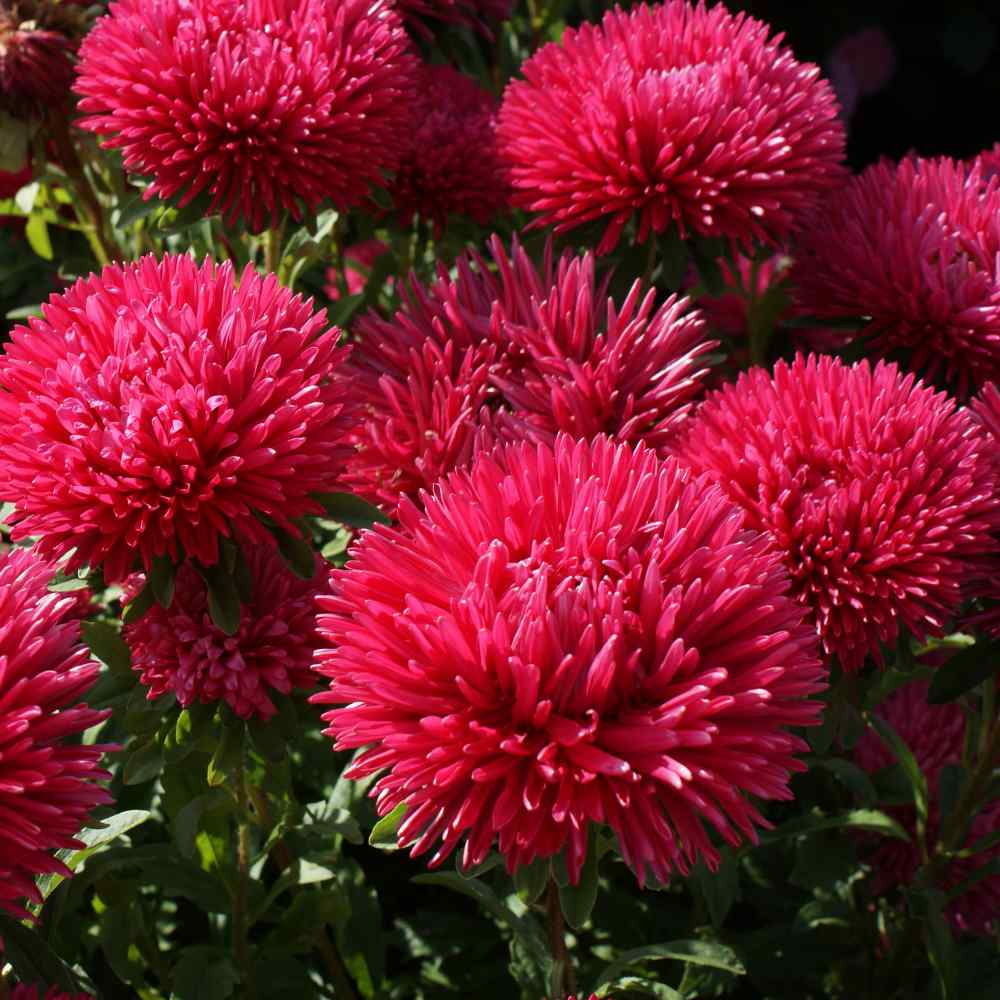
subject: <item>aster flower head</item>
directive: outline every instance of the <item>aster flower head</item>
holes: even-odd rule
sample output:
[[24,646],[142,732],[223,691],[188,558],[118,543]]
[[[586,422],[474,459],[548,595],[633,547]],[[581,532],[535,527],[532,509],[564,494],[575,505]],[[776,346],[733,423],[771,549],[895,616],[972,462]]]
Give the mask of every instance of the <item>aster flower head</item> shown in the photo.
[[672,297],[656,309],[654,292],[636,282],[620,306],[609,299],[605,282],[597,281],[593,254],[575,258],[569,251],[556,260],[549,242],[541,266],[536,266],[516,239],[510,254],[497,236],[489,244],[493,268],[477,253],[461,258],[455,279],[442,270],[431,289],[413,282],[402,309],[390,320],[371,314],[358,325],[361,343],[346,371],[363,398],[365,418],[356,435],[358,452],[351,464],[351,487],[391,508],[401,492],[414,499],[443,475],[467,463],[475,450],[497,439],[531,438],[551,442],[561,430],[586,439],[603,432],[619,440],[665,446],[685,420],[707,370],[706,356],[716,343],[705,339],[699,313],[688,310],[688,300]]
[[414,84],[416,60],[400,18],[384,0],[160,0],[118,0],[82,44],[76,90],[86,116],[79,124],[106,138],[105,146],[121,149],[127,171],[153,176],[145,197],[179,198],[182,206],[204,191],[211,197],[208,213],[221,212],[230,223],[241,216],[255,232],[276,221],[285,209],[300,219],[303,203],[311,212],[327,197],[340,210],[360,203],[385,171],[394,169],[408,120],[407,98]]
[[17,505],[9,520],[17,537],[41,536],[37,544],[43,555],[68,556],[67,568],[102,565],[107,582],[122,581],[140,562],[148,572],[156,556],[192,556],[207,566],[217,563],[219,538],[237,532],[252,541],[273,541],[260,516],[298,536],[292,519],[323,510],[309,494],[331,490],[351,450],[345,439],[351,421],[342,390],[332,379],[348,352],[336,345],[340,334],[305,300],[248,267],[237,285],[231,265],[198,264],[189,256],[148,256],[133,264],[111,265],[50,299],[41,317],[15,329],[0,361],[0,494]]
[[730,844],[750,838],[764,821],[747,796],[787,799],[789,774],[803,768],[795,756],[805,745],[784,727],[816,723],[819,705],[804,698],[822,688],[825,675],[801,609],[787,596],[788,576],[764,536],[742,529],[742,515],[712,484],[671,460],[661,462],[651,450],[596,438],[591,444],[562,435],[554,445],[521,443],[478,455],[468,472],[454,472],[425,499],[425,511],[402,500],[398,528],[377,527],[355,542],[348,569],[331,573],[331,595],[320,597],[319,630],[325,641],[315,667],[332,685],[313,700],[335,706],[324,717],[338,749],[366,747],[347,773],[350,778],[381,773],[373,792],[381,816],[405,803],[398,844],[439,864],[462,842],[462,866],[479,863],[495,843],[510,870],[564,850],[571,880],[579,880],[590,823],[609,825],[639,880],[686,871],[699,855],[713,866],[719,859],[702,823],[710,825]]
[[608,11],[600,24],[567,30],[560,42],[547,44],[521,66],[524,79],[512,82],[504,95],[498,130],[501,152],[510,166],[514,205],[541,213],[538,222],[565,232],[596,219],[608,221],[598,252],[612,251],[629,219],[636,218],[640,243],[675,224],[684,233],[773,242],[786,237],[800,213],[840,177],[845,140],[833,93],[814,65],[799,63],[762,22],[715,6],[670,0],[661,4]]
[[[240,626],[234,635],[227,635],[213,623],[208,606],[207,583],[189,562],[177,570],[174,598],[167,610],[156,603],[136,622],[125,627],[124,636],[132,655],[132,668],[140,673],[150,700],[172,692],[182,706],[223,701],[241,718],[270,718],[277,711],[269,694],[315,687],[316,678],[310,667],[318,641],[315,629],[315,597],[325,577],[318,565],[313,580],[305,580],[290,572],[272,546],[246,546],[244,551],[251,598],[241,604]],[[141,578],[132,584],[133,590],[141,586]]]
[[412,133],[390,188],[390,193],[403,225],[409,226],[415,214],[432,223],[437,236],[441,234],[450,215],[465,215],[481,225],[489,223],[507,204],[508,194],[505,172],[499,160],[496,136],[496,100],[468,77],[449,66],[426,65],[421,69],[411,111]]
[[79,7],[56,0],[0,0],[0,110],[19,118],[39,118],[52,106],[64,104],[69,96],[74,75],[73,56],[77,36],[83,31],[84,13]]
[[[959,704],[928,705],[927,700],[928,684],[916,680],[897,690],[878,707],[878,714],[886,720],[909,748],[926,780],[930,796],[927,830],[928,843],[935,843],[947,818],[941,812],[938,792],[941,773],[946,764],[962,764],[965,739],[965,714]],[[978,934],[990,934],[1000,912],[1000,875],[994,875],[979,880],[948,904],[945,915],[957,930]],[[921,862],[916,841],[881,838],[872,847],[873,890],[878,894],[913,883]],[[1000,843],[968,858],[950,860],[943,874],[941,888],[951,890],[1000,856]],[[855,749],[855,760],[864,770],[873,774],[895,763],[892,753],[872,729],[868,729]],[[968,848],[988,835],[1000,832],[1000,801],[993,801],[985,806],[973,820],[962,848]],[[885,805],[885,809],[912,835],[916,828],[916,812],[913,806]]]
[[79,621],[72,614],[74,599],[48,590],[54,567],[20,547],[0,554],[0,909],[16,917],[28,916],[23,903],[42,901],[35,884],[36,876],[52,873],[72,874],[52,853],[57,850],[82,847],[76,836],[94,808],[111,800],[99,783],[110,776],[98,766],[105,747],[81,744],[73,739],[105,718],[107,713],[94,711],[81,702],[100,670],[80,641]]
[[798,238],[792,280],[802,310],[820,318],[867,317],[860,333],[874,352],[884,356],[905,356],[907,367],[948,383],[963,398],[987,381],[1000,379],[1000,191],[997,180],[984,182],[980,164],[967,165],[945,158],[931,160],[909,157],[897,165],[884,161],[869,167],[829,199],[804,225]]
[[880,657],[879,643],[894,644],[901,625],[919,637],[940,633],[962,600],[962,587],[984,555],[995,547],[991,538],[998,516],[990,442],[969,413],[948,397],[886,363],[847,366],[832,357],[798,356],[792,364],[778,362],[772,374],[758,367],[707,398],[678,451],[695,470],[712,474],[729,497],[746,511],[747,525],[769,533],[791,572],[796,596],[811,612],[826,653],[837,655],[846,670],[859,670],[866,656]]

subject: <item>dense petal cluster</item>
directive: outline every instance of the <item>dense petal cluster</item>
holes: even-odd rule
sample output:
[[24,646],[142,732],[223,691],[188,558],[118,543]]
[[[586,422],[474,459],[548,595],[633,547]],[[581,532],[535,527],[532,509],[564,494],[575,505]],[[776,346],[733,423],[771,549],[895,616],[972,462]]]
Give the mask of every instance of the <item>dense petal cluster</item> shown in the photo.
[[0,110],[21,118],[41,117],[49,108],[66,103],[74,77],[73,52],[76,46],[75,37],[83,30],[84,12],[72,4],[62,4],[55,0],[0,0]]
[[482,225],[489,223],[506,205],[508,198],[507,181],[498,155],[496,133],[497,100],[467,76],[448,66],[426,65],[421,70],[411,112],[412,132],[389,191],[403,225],[410,225],[415,214],[433,225],[439,236],[450,215],[463,215]]
[[676,224],[685,233],[774,241],[786,236],[803,210],[840,178],[845,139],[833,93],[815,65],[798,63],[765,24],[741,14],[731,15],[722,5],[693,7],[687,0],[668,0],[661,4],[608,11],[601,23],[567,30],[560,43],[548,43],[522,65],[523,80],[511,82],[504,96],[498,129],[502,154],[510,165],[514,204],[542,214],[539,221],[563,232],[598,218],[609,222],[598,252],[613,250],[626,223],[637,217],[639,241]]
[[947,381],[963,397],[986,381],[1000,379],[1000,181],[984,182],[978,162],[968,165],[947,159],[927,160],[911,157],[895,165],[885,161],[871,166],[828,200],[803,228],[796,247],[793,280],[802,309],[820,318],[858,317],[862,335],[877,354],[907,357],[907,367]]
[[696,470],[709,472],[746,512],[749,526],[768,532],[788,564],[799,600],[810,608],[827,654],[836,654],[846,669],[859,669],[867,655],[880,657],[879,643],[894,644],[901,625],[916,635],[938,634],[961,603],[962,587],[984,555],[995,547],[990,535],[997,523],[992,444],[971,415],[947,397],[885,363],[847,366],[834,358],[797,357],[793,364],[777,363],[773,374],[756,368],[707,398],[679,451]]
[[402,492],[414,498],[444,474],[468,462],[477,445],[499,436],[505,439],[532,438],[551,442],[560,430],[585,439],[602,432],[619,440],[665,446],[685,420],[707,370],[706,356],[716,344],[706,339],[699,314],[689,311],[688,300],[674,296],[655,309],[655,292],[636,281],[619,307],[608,298],[605,285],[596,279],[594,255],[552,257],[551,248],[538,268],[515,240],[510,256],[496,236],[489,245],[495,272],[477,254],[461,259],[455,279],[443,271],[431,289],[413,283],[404,306],[391,320],[369,314],[359,325],[361,343],[347,369],[365,400],[365,420],[357,435],[359,450],[351,466],[353,487],[391,507]]
[[[946,764],[960,765],[963,760],[966,718],[962,708],[957,702],[941,705],[927,705],[928,684],[922,682],[911,682],[898,690],[879,706],[878,711],[908,746],[926,779],[930,797],[927,835],[931,844],[935,843],[948,819],[948,815],[942,815],[938,795],[940,774]],[[947,917],[958,930],[988,935],[1000,914],[1000,875],[991,875],[976,882],[947,906]],[[912,884],[921,863],[917,843],[880,837],[872,846],[873,889],[878,893]],[[949,861],[941,886],[949,891],[984,867],[1000,859],[1000,844],[993,845],[971,857]],[[872,774],[895,763],[892,753],[873,730],[868,729],[856,747],[855,758],[861,767]],[[1000,833],[1000,800],[986,804],[973,821],[961,847],[967,848],[989,835]],[[916,828],[916,812],[913,806],[886,805],[886,809],[913,835]]]
[[16,548],[0,554],[0,909],[16,916],[25,916],[24,900],[41,902],[34,877],[48,873],[72,874],[51,852],[81,846],[75,837],[94,808],[111,800],[98,782],[110,776],[99,767],[104,747],[80,744],[75,738],[107,715],[80,703],[100,670],[80,641],[79,621],[71,614],[74,598],[48,591],[53,568],[26,549]]
[[712,866],[719,859],[702,823],[733,844],[765,822],[747,796],[785,799],[803,742],[784,728],[817,722],[819,705],[805,697],[823,688],[825,674],[801,608],[787,595],[788,575],[765,537],[742,528],[742,515],[709,480],[651,452],[597,437],[592,444],[561,435],[555,445],[520,443],[478,456],[468,472],[455,472],[426,499],[425,511],[402,501],[397,529],[379,527],[360,536],[347,569],[332,572],[332,595],[320,598],[319,630],[330,648],[321,650],[316,667],[332,684],[316,701],[337,706],[324,716],[338,749],[366,748],[346,773],[350,778],[382,773],[373,790],[380,816],[406,804],[397,839],[415,855],[434,849],[429,863],[437,865],[462,841],[464,866],[478,864],[495,842],[510,870],[564,850],[571,879],[579,879],[590,823],[610,825],[639,880],[684,872],[700,855]]
[[244,555],[250,589],[249,599],[242,602],[239,630],[229,636],[211,622],[206,582],[189,562],[178,568],[174,598],[168,610],[156,603],[136,623],[125,626],[124,635],[132,654],[132,668],[140,673],[150,700],[172,692],[182,706],[223,701],[241,718],[257,717],[268,719],[276,710],[269,692],[287,694],[294,689],[310,689],[317,683],[310,666],[317,643],[315,597],[326,577],[318,566],[313,580],[305,580],[290,572],[272,546],[245,546]]
[[429,35],[424,19],[478,28],[489,35],[489,25],[509,18],[514,0],[396,0],[396,6],[408,23],[421,34]]
[[127,170],[153,176],[145,197],[179,197],[182,206],[204,191],[211,198],[206,213],[221,212],[230,222],[241,216],[254,231],[276,222],[285,209],[299,219],[303,202],[310,211],[328,197],[339,210],[361,202],[383,171],[394,169],[409,120],[407,102],[415,80],[416,60],[400,18],[384,0],[160,0],[119,0],[81,45],[77,91],[81,96],[82,126],[106,137],[106,146],[121,149]]
[[41,317],[14,329],[0,362],[0,496],[15,503],[15,537],[41,536],[38,546],[45,555],[69,556],[68,567],[103,565],[107,581],[123,580],[140,561],[148,571],[155,556],[192,556],[209,566],[218,560],[218,539],[237,530],[258,542],[272,539],[257,515],[267,516],[286,531],[299,534],[291,519],[323,510],[309,494],[331,490],[351,450],[345,439],[350,421],[341,386],[332,381],[347,352],[310,303],[248,267],[237,285],[232,267],[168,255],[159,261],[150,255],[133,264],[111,265],[50,299]]

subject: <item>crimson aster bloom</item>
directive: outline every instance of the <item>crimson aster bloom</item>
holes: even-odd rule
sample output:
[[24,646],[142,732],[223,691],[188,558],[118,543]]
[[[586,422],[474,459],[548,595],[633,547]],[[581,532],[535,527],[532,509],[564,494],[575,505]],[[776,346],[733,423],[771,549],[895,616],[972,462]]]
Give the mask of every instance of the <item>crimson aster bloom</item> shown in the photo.
[[788,800],[790,773],[804,768],[795,756],[806,745],[784,727],[817,723],[820,705],[805,698],[825,686],[814,635],[788,592],[787,574],[765,536],[743,530],[741,513],[708,480],[648,450],[597,437],[592,444],[560,436],[554,445],[521,443],[478,455],[468,472],[456,472],[439,484],[422,509],[402,500],[398,528],[380,526],[359,536],[346,570],[331,573],[332,594],[319,597],[318,628],[325,641],[315,668],[332,682],[314,701],[336,706],[323,716],[339,750],[364,747],[347,776],[381,775],[373,790],[380,816],[406,805],[397,841],[438,866],[462,841],[462,866],[479,863],[495,842],[510,870],[565,849],[571,879],[579,880],[590,823],[609,825],[639,880],[686,871],[699,855],[711,866],[719,860],[703,822],[730,844],[753,838],[765,822],[748,796]]
[[523,80],[512,81],[504,96],[498,130],[501,152],[510,166],[514,205],[541,213],[538,222],[565,232],[598,218],[609,223],[597,252],[612,251],[629,219],[637,218],[639,242],[676,224],[682,233],[771,242],[785,238],[801,213],[840,178],[845,139],[833,92],[814,65],[798,63],[766,24],[722,7],[693,6],[685,0],[668,0],[663,4],[608,11],[600,24],[566,30],[560,42],[547,44],[522,65]]
[[963,397],[987,381],[1000,379],[1000,188],[997,181],[984,182],[979,164],[967,165],[945,158],[930,160],[910,157],[895,165],[885,161],[872,166],[853,179],[808,220],[798,237],[792,281],[802,310],[820,318],[865,317],[860,334],[876,354],[906,357],[906,367],[946,381]]
[[901,625],[918,637],[940,633],[961,602],[963,585],[995,545],[992,539],[1000,505],[994,495],[993,445],[967,409],[884,361],[873,368],[865,361],[850,367],[831,357],[799,356],[790,364],[779,362],[772,373],[756,368],[706,399],[678,452],[699,472],[709,472],[746,512],[748,526],[767,532],[787,562],[798,599],[811,611],[826,653],[837,655],[846,670],[858,670],[868,654],[880,660],[879,643],[894,644]]
[[[946,816],[942,817],[937,796],[941,771],[948,764],[962,765],[965,739],[965,714],[956,702],[940,705],[927,705],[928,684],[916,680],[897,690],[878,707],[878,714],[888,722],[909,748],[926,779],[930,797],[927,829],[928,843],[935,844]],[[946,916],[957,930],[978,934],[991,934],[1000,912],[1000,875],[992,875],[978,881],[947,905]],[[879,895],[892,888],[911,885],[921,865],[916,839],[906,842],[896,839],[880,838],[872,847],[873,890]],[[949,860],[940,887],[950,891],[1000,856],[1000,843],[968,858]],[[857,764],[872,774],[897,762],[892,753],[873,730],[869,728],[858,743],[854,753]],[[985,805],[973,820],[962,847],[968,848],[981,839],[1000,830],[1000,800]],[[912,805],[884,805],[885,809],[915,838],[916,812]]]
[[[174,598],[168,610],[155,603],[136,623],[125,626],[124,637],[132,653],[132,668],[140,673],[150,700],[172,692],[182,706],[225,701],[240,718],[271,718],[276,710],[269,691],[287,694],[294,689],[310,689],[317,683],[310,666],[318,643],[315,627],[315,597],[324,577],[318,565],[314,580],[304,580],[291,573],[273,547],[244,546],[252,597],[241,604],[241,618],[237,634],[227,635],[211,622],[206,582],[189,562],[177,570]],[[141,577],[130,585],[137,593],[142,581]]]
[[620,306],[608,299],[606,283],[597,281],[593,254],[575,258],[569,251],[555,261],[550,243],[538,268],[515,239],[511,254],[495,236],[489,244],[495,272],[475,253],[461,259],[454,279],[443,270],[431,289],[414,283],[401,310],[389,320],[370,313],[358,326],[361,342],[346,370],[351,383],[363,396],[365,418],[356,435],[358,451],[350,466],[351,487],[391,509],[401,492],[414,499],[443,475],[467,463],[476,449],[499,437],[508,441],[526,437],[552,442],[560,430],[585,439],[604,432],[617,439],[666,446],[684,422],[707,371],[706,356],[716,343],[706,340],[699,314],[688,309],[688,300],[672,297],[655,309],[655,294],[636,281]]
[[331,380],[348,352],[336,345],[340,335],[308,301],[248,267],[237,285],[232,267],[170,254],[159,261],[150,255],[133,264],[110,265],[43,305],[44,317],[15,328],[0,360],[0,495],[14,502],[15,537],[40,536],[37,546],[44,555],[68,556],[67,568],[102,565],[108,582],[123,580],[139,562],[149,571],[155,556],[193,556],[207,566],[218,561],[218,538],[238,532],[253,541],[272,541],[257,514],[298,535],[292,519],[323,510],[309,494],[331,490],[351,450],[345,437],[351,423],[342,388]]
[[78,36],[84,29],[85,14],[77,5],[46,0],[0,0],[0,110],[19,118],[41,118],[51,107],[66,104],[74,77],[73,54]]
[[42,902],[34,878],[49,873],[72,874],[51,852],[83,846],[75,837],[95,807],[112,800],[98,782],[111,777],[98,766],[105,747],[82,745],[74,739],[108,715],[89,708],[81,702],[100,670],[80,640],[79,620],[72,614],[75,599],[48,590],[54,568],[26,549],[16,547],[0,555],[0,909],[16,917],[27,916],[24,901]]
[[412,133],[390,188],[390,193],[403,225],[409,227],[415,215],[432,223],[436,236],[441,234],[450,215],[465,215],[481,225],[489,223],[506,205],[508,198],[506,176],[499,159],[496,136],[497,101],[470,78],[450,67],[425,65],[421,70],[411,112]]
[[122,150],[126,170],[153,177],[144,197],[179,198],[182,206],[204,191],[211,197],[208,214],[221,212],[230,224],[240,215],[254,231],[276,222],[284,210],[301,219],[303,203],[311,212],[327,197],[340,210],[360,203],[383,172],[394,169],[410,118],[406,102],[415,82],[416,59],[400,18],[384,0],[162,0],[118,0],[82,44],[76,90],[85,116],[79,124],[106,138],[105,146]]

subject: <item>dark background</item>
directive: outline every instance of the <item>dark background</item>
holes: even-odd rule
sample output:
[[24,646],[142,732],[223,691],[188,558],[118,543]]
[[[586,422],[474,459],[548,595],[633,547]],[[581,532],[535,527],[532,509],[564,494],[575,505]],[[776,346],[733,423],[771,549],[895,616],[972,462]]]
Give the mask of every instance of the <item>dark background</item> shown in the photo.
[[1000,141],[1000,5],[987,0],[977,3],[946,0],[919,11],[911,1],[824,4],[786,0],[728,0],[729,10],[743,9],[781,31],[799,59],[819,63],[827,76],[831,76],[831,60],[840,41],[865,28],[881,28],[895,52],[895,71],[880,91],[859,99],[849,123],[849,157],[852,167],[862,167],[884,155],[897,159],[911,150],[923,154],[966,158]]

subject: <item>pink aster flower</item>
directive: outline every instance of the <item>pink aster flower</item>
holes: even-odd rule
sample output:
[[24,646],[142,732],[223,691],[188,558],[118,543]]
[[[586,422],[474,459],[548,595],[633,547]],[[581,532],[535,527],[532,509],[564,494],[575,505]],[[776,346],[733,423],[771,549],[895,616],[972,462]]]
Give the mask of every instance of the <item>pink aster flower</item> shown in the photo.
[[592,444],[560,436],[554,447],[521,443],[478,456],[468,472],[453,473],[425,498],[425,511],[402,500],[398,528],[379,527],[360,535],[347,570],[331,574],[332,595],[319,597],[318,628],[326,643],[315,667],[332,685],[313,700],[335,706],[324,717],[338,749],[365,748],[347,773],[352,778],[382,774],[373,790],[380,816],[406,805],[398,843],[437,866],[461,843],[464,867],[480,862],[495,843],[510,870],[565,849],[571,879],[579,879],[591,822],[611,827],[637,877],[665,880],[701,856],[712,866],[719,859],[702,823],[734,845],[766,823],[748,797],[787,799],[789,774],[804,768],[795,756],[805,745],[784,727],[816,723],[820,705],[804,699],[825,685],[813,634],[788,592],[787,574],[765,537],[742,528],[742,515],[711,483],[647,449],[596,438]]
[[167,256],[158,261],[150,255],[133,264],[111,265],[50,299],[42,317],[14,329],[0,362],[0,495],[17,504],[9,520],[18,538],[38,536],[42,554],[68,557],[67,568],[102,565],[108,582],[123,580],[139,562],[148,570],[155,556],[191,556],[210,566],[218,560],[218,538],[237,531],[254,542],[272,539],[256,515],[266,516],[287,531],[299,534],[291,519],[323,510],[309,494],[331,490],[351,450],[345,438],[350,422],[342,388],[331,380],[347,354],[311,303],[248,267],[237,285],[231,265],[198,264],[189,256]]
[[240,718],[271,718],[276,710],[268,692],[287,694],[294,689],[312,689],[317,681],[310,667],[318,641],[315,629],[315,596],[325,576],[318,566],[313,581],[304,580],[291,573],[275,550],[268,546],[245,546],[244,551],[251,584],[251,599],[241,605],[240,628],[234,636],[224,634],[210,619],[206,583],[189,562],[177,570],[175,596],[168,610],[154,604],[135,624],[125,626],[124,637],[131,650],[133,669],[140,672],[150,700],[172,692],[182,706],[225,701]]
[[119,0],[82,43],[76,87],[85,116],[80,125],[108,138],[104,145],[121,149],[128,171],[153,176],[145,197],[179,198],[182,206],[204,191],[211,197],[208,213],[221,212],[231,224],[240,215],[254,231],[274,223],[286,209],[297,219],[328,197],[339,210],[360,203],[384,171],[394,169],[409,117],[406,100],[414,85],[416,61],[400,19],[383,0],[171,0]]
[[71,5],[47,0],[0,0],[0,109],[20,118],[42,117],[50,107],[64,104],[69,96],[74,75],[73,52],[76,46],[75,36],[83,30],[83,12]]
[[424,19],[431,20],[477,28],[487,35],[491,34],[488,25],[509,19],[514,0],[396,0],[396,6],[409,25],[422,35],[427,36],[431,34],[424,23]]
[[[892,727],[909,747],[926,779],[930,797],[927,833],[929,845],[936,843],[943,821],[937,796],[941,771],[946,764],[962,764],[965,738],[965,716],[959,704],[928,705],[926,698],[928,686],[925,682],[911,682],[898,690],[879,706],[878,712]],[[957,930],[989,935],[1000,914],[1000,875],[993,875],[980,880],[948,905],[946,916]],[[873,889],[879,895],[894,887],[911,885],[921,864],[916,841],[881,838],[872,847]],[[968,858],[950,860],[940,886],[947,890],[953,889],[985,865],[1000,857],[1000,843]],[[874,731],[869,729],[858,743],[855,752],[856,762],[870,774],[896,763],[892,753]],[[962,847],[967,848],[988,835],[1000,832],[1000,801],[994,801],[983,808],[974,819]],[[915,837],[916,815],[914,806],[886,805],[885,809]]]
[[585,439],[602,432],[622,441],[639,441],[663,448],[684,423],[707,369],[706,356],[716,343],[705,339],[700,315],[688,310],[688,300],[672,297],[655,309],[655,293],[636,282],[619,307],[608,298],[605,284],[596,280],[593,254],[577,257],[568,252],[555,261],[550,243],[538,268],[515,239],[510,257],[498,237],[489,242],[495,272],[476,254],[461,259],[454,280],[443,269],[431,289],[414,283],[403,308],[390,320],[371,314],[359,323],[360,344],[346,370],[352,385],[363,395],[365,418],[355,437],[359,449],[349,468],[352,488],[391,508],[402,492],[413,498],[445,474],[466,464],[476,449],[496,439],[532,438],[551,442],[560,430]]
[[772,375],[759,367],[741,375],[738,382],[712,394],[702,406],[679,452],[698,472],[709,472],[746,512],[748,526],[767,532],[786,560],[798,600],[810,609],[826,653],[837,655],[845,669],[858,670],[868,654],[880,660],[879,643],[893,644],[901,625],[919,637],[940,633],[961,602],[963,585],[991,550],[1000,506],[994,495],[993,445],[967,410],[884,361],[873,369],[866,361],[850,367],[831,357],[799,356],[791,365],[779,361]]
[[57,987],[50,987],[45,993],[40,993],[37,985],[18,984],[11,989],[10,1000],[97,1000],[92,994],[82,993],[76,993],[72,994],[64,992]]
[[96,806],[112,801],[98,782],[110,777],[98,764],[106,747],[81,745],[75,738],[108,715],[89,708],[81,702],[100,670],[80,641],[79,623],[72,614],[73,598],[48,591],[53,568],[26,549],[16,548],[0,555],[0,909],[17,917],[27,916],[23,901],[42,902],[34,878],[47,873],[72,874],[51,852],[83,846],[75,837]]
[[808,220],[798,239],[793,280],[803,310],[820,318],[866,317],[861,333],[878,354],[905,355],[907,367],[947,380],[963,397],[988,380],[1000,380],[1000,187],[996,181],[984,183],[978,165],[969,166],[947,159],[927,160],[911,157],[896,165],[884,162],[871,166],[845,186]]
[[612,251],[629,219],[637,218],[639,242],[676,224],[681,232],[771,242],[785,238],[801,213],[839,179],[845,139],[833,93],[815,65],[799,63],[763,23],[719,6],[693,6],[685,0],[668,0],[663,4],[608,11],[600,24],[566,30],[560,43],[547,44],[522,65],[524,80],[511,82],[504,96],[498,131],[502,155],[510,164],[514,204],[542,214],[538,222],[565,232],[598,218],[609,223],[597,252]]
[[422,68],[411,114],[412,134],[390,188],[390,193],[403,225],[409,226],[415,214],[432,223],[436,235],[440,235],[450,215],[465,215],[481,225],[489,223],[506,205],[508,196],[506,176],[499,159],[496,136],[496,100],[468,77],[448,66],[426,66]]

